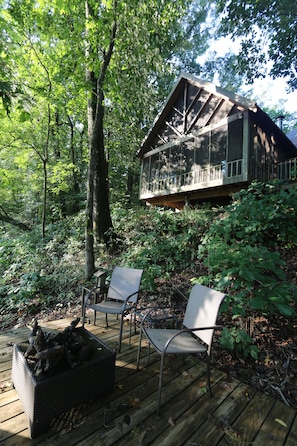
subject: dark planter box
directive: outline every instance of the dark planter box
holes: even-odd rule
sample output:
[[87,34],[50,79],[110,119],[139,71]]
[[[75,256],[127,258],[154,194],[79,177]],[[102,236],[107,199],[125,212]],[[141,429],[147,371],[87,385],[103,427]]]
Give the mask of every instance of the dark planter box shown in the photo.
[[93,355],[90,361],[79,365],[75,368],[66,370],[52,377],[41,380],[37,380],[30,369],[24,355],[24,349],[20,346],[14,345],[13,349],[12,378],[13,384],[24,407],[24,411],[28,418],[29,422],[30,435],[33,438],[48,430],[50,426],[51,421],[65,412],[80,404],[93,401],[105,395],[112,393],[114,384],[115,362],[115,353],[98,339],[82,328],[78,328],[80,334],[90,342],[94,351]]

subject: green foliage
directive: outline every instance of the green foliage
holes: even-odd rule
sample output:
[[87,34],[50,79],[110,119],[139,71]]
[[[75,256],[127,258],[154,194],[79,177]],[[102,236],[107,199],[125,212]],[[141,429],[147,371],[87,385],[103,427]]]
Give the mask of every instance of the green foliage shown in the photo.
[[296,288],[290,283],[286,282],[286,278],[283,269],[285,263],[281,258],[280,253],[276,251],[274,252],[263,246],[253,246],[241,244],[235,244],[231,247],[223,243],[216,242],[214,252],[208,250],[208,254],[207,261],[210,267],[209,275],[203,279],[211,280],[218,289],[226,290],[230,290],[228,305],[232,305],[232,310],[234,315],[244,316],[251,310],[260,310],[266,314],[280,313],[285,316],[290,316],[296,314],[291,306],[291,302],[296,298]]
[[[286,280],[285,268],[286,264],[282,255],[287,247],[297,246],[297,191],[295,187],[285,191],[278,183],[267,184],[254,183],[249,188],[234,195],[234,201],[219,218],[215,220],[204,237],[199,247],[198,254],[208,268],[208,275],[200,277],[195,280],[207,284],[211,283],[217,288],[229,294],[222,307],[222,311],[232,310],[233,319],[241,320],[246,317],[261,312],[269,317],[274,314],[289,317],[297,315],[293,305],[297,298],[297,286]],[[234,337],[231,331],[230,338]]]
[[281,244],[286,244],[297,243],[297,197],[296,188],[284,189],[279,181],[269,183],[252,183],[247,190],[242,190],[234,195],[233,199],[233,203],[228,209],[227,217],[216,223],[212,228],[210,233],[210,237],[217,235],[222,239],[227,240],[232,243],[236,241],[251,245],[260,244],[271,247]]
[[255,359],[257,359],[259,351],[258,347],[252,344],[252,337],[244,330],[236,328],[238,327],[233,327],[228,329],[227,327],[223,327],[219,341],[222,347],[240,354],[243,354],[244,357],[250,356]]
[[[232,204],[225,208],[213,208],[205,207],[194,209],[186,208],[181,212],[150,207],[140,207],[112,206],[114,230],[117,235],[116,248],[112,255],[102,246],[98,246],[96,262],[98,268],[105,268],[110,271],[117,265],[143,268],[142,290],[154,293],[157,279],[167,279],[187,271],[201,271],[201,275],[192,280],[223,291],[227,296],[222,306],[222,312],[232,318],[232,325],[223,329],[220,340],[222,346],[239,355],[250,355],[255,359],[259,351],[253,341],[253,319],[256,315],[281,316],[290,320],[295,314],[297,290],[295,285],[286,279],[286,250],[297,245],[295,228],[297,224],[295,211],[296,189],[292,188],[286,192],[275,185],[253,184],[249,190],[236,195]],[[10,227],[9,232],[2,230],[0,234],[0,306],[3,314],[10,312],[38,311],[45,306],[65,305],[80,299],[81,285],[84,281],[84,216],[80,215],[51,223],[46,238],[41,241],[37,230],[20,234]],[[285,219],[289,214],[291,221],[284,225]]]
[[[66,215],[73,215],[85,207],[87,169],[90,152],[87,139],[87,102],[95,85],[86,81],[86,69],[90,71],[93,81],[100,77],[101,87],[104,91],[104,124],[102,153],[108,160],[108,177],[112,203],[137,200],[139,167],[135,155],[144,136],[180,71],[188,68],[195,72],[197,66],[196,57],[206,49],[208,32],[204,25],[208,9],[207,0],[163,0],[140,0],[95,2],[91,0],[85,3],[79,0],[25,1],[11,0],[3,3],[0,13],[0,74],[0,114],[2,110],[0,134],[0,201],[6,212],[31,226],[44,219],[46,223]],[[115,41],[111,41],[111,31],[116,21]],[[114,50],[108,63],[107,55],[114,42]],[[91,14],[86,20],[86,5],[90,5]],[[10,110],[10,120],[6,115],[3,105]],[[99,215],[106,215],[104,208]],[[96,162],[92,167],[103,165]]]
[[197,247],[203,234],[204,234],[209,221],[208,215],[213,215],[213,212],[206,208],[200,210],[200,212],[188,210],[178,213],[176,213],[171,210],[164,210],[160,211],[154,207],[149,209],[141,209],[137,212],[134,211],[133,215],[126,215],[127,220],[123,228],[123,210],[120,211],[121,218],[119,218],[118,209],[114,213],[114,221],[120,223],[115,228],[117,233],[122,235],[122,250],[121,261],[131,266],[138,267],[144,269],[143,284],[146,288],[154,289],[154,277],[168,276],[175,271],[180,271],[191,266],[196,259],[196,255]]
[[296,51],[297,39],[297,3],[290,0],[273,0],[268,2],[265,0],[248,0],[244,2],[240,0],[218,0],[216,4],[220,13],[223,13],[222,28],[223,35],[231,35],[232,38],[236,38],[241,40],[241,47],[239,52],[237,68],[239,73],[245,73],[249,82],[266,74],[268,66],[270,68],[269,74],[273,77],[287,77],[288,85],[293,89],[297,89],[297,81],[295,68],[297,61]]
[[34,314],[44,307],[51,307],[59,304],[66,305],[80,294],[80,285],[83,281],[83,251],[84,247],[82,230],[83,224],[82,216],[70,218],[50,227],[48,236],[45,240],[41,240],[38,230],[27,233],[18,233],[12,228],[8,231],[0,230],[0,274],[1,278],[0,285],[0,312],[2,316],[9,313],[26,314]]

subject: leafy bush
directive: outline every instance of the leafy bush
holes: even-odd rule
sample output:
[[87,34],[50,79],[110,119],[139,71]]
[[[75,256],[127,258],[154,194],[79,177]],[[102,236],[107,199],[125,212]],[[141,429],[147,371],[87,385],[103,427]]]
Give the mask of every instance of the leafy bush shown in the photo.
[[253,345],[253,341],[251,336],[244,330],[236,327],[233,327],[229,329],[227,327],[223,327],[221,335],[219,341],[222,347],[231,350],[229,351],[234,351],[246,357],[250,356],[255,359],[257,359],[259,351],[257,346]]
[[122,263],[132,267],[138,267],[144,269],[144,273],[142,281],[142,286],[147,289],[153,290],[155,285],[154,279],[161,276],[165,277],[173,273],[190,267],[194,260],[195,262],[198,245],[214,213],[207,208],[203,209],[199,212],[187,209],[180,213],[176,213],[171,210],[160,210],[156,208],[152,208],[139,210],[137,215],[127,217],[125,225],[121,219],[121,226],[117,230],[123,241],[122,252],[119,258]]
[[291,304],[296,298],[297,289],[294,285],[286,281],[286,277],[282,268],[286,265],[278,251],[272,251],[263,246],[253,246],[235,243],[231,246],[225,243],[225,241],[215,242],[216,248],[214,252],[208,253],[209,257],[204,261],[208,263],[209,269],[209,275],[199,279],[200,281],[204,282],[211,280],[217,289],[228,291],[229,296],[225,303],[225,307],[230,305],[234,316],[245,316],[247,311],[256,310],[260,310],[265,314],[272,314],[277,313],[288,317],[296,314]]
[[[288,282],[284,271],[285,263],[280,254],[278,247],[295,246],[297,242],[297,193],[296,189],[283,190],[278,183],[266,184],[253,183],[247,191],[242,191],[234,196],[234,202],[221,214],[221,218],[215,220],[203,239],[198,251],[198,255],[204,262],[208,270],[208,275],[195,280],[201,283],[211,284],[229,294],[222,307],[222,311],[232,310],[233,320],[253,315],[260,311],[269,316],[273,314],[280,314],[286,317],[295,316],[296,312],[293,306],[297,299],[297,287],[292,283]],[[234,350],[241,347],[243,353],[249,350],[254,358],[257,352],[252,345],[247,346],[249,338],[243,336],[242,332],[232,327],[227,335],[226,328],[223,333],[223,344]]]
[[9,231],[0,233],[1,245],[1,251],[0,274],[1,278],[0,287],[0,314],[17,313],[34,313],[40,309],[42,305],[54,305],[60,302],[71,301],[80,290],[79,286],[83,281],[83,226],[81,217],[75,217],[48,227],[48,234],[45,240],[41,239],[38,229],[29,233],[17,232],[13,228]]
[[[220,341],[222,345],[238,353],[256,357],[257,349],[253,344],[253,332],[245,330],[247,320],[260,313],[268,315],[279,314],[289,318],[295,314],[296,286],[286,280],[284,255],[279,251],[297,245],[297,189],[283,190],[278,183],[268,184],[254,184],[247,190],[235,194],[233,203],[225,208],[202,207],[195,209],[187,208],[178,213],[153,207],[125,208],[118,205],[112,207],[114,230],[118,237],[117,251],[111,255],[103,246],[96,247],[97,266],[111,270],[116,264],[144,269],[142,288],[149,291],[154,290],[156,278],[166,278],[186,270],[190,271],[202,264],[201,270],[208,273],[192,280],[221,290],[228,295],[223,304],[222,311],[230,313],[234,323],[230,329],[224,328]],[[80,288],[84,280],[84,214],[47,225],[47,239],[41,241],[38,229],[29,233],[17,233],[13,228],[8,232],[0,232],[0,307],[4,312],[37,310],[40,306],[68,302],[80,295]]]
[[297,244],[297,192],[296,188],[284,189],[279,181],[269,183],[252,183],[247,190],[242,190],[234,195],[232,204],[227,209],[227,214],[220,222],[216,221],[210,232],[210,236],[215,234],[232,242],[237,241],[252,245],[259,244],[272,247],[281,244]]

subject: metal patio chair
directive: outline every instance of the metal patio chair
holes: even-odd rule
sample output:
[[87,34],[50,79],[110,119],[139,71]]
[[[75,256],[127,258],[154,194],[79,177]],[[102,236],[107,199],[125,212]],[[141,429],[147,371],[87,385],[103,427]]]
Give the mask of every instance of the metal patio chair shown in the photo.
[[[98,303],[98,298],[101,290],[100,288],[93,290],[83,287],[82,306],[82,313],[83,327],[85,320],[85,313],[87,308],[94,311],[94,326],[96,323],[96,312],[105,313],[106,317],[106,325],[108,328],[108,314],[121,315],[118,349],[119,353],[121,350],[124,316],[133,311],[137,304],[142,274],[144,270],[116,266],[113,271],[108,289],[103,291],[103,299]],[[130,323],[129,344],[130,346],[132,321],[132,315],[130,315]]]
[[209,393],[211,396],[210,375],[210,360],[211,348],[214,330],[221,327],[215,325],[218,313],[221,303],[225,296],[224,294],[213,289],[197,284],[191,290],[184,317],[182,329],[150,328],[150,324],[146,324],[146,319],[149,318],[149,312],[146,314],[141,323],[137,358],[137,369],[139,369],[142,335],[144,334],[149,342],[161,356],[157,411],[158,415],[160,411],[164,361],[166,354],[188,354],[205,353],[207,357],[207,384]]

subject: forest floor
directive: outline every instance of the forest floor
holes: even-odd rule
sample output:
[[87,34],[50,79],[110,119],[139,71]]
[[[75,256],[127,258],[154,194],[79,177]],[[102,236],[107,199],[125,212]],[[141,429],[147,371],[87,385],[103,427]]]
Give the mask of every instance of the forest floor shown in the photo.
[[[249,320],[249,327],[253,328],[251,332],[254,342],[258,347],[260,351],[257,361],[250,356],[246,357],[222,348],[216,336],[212,350],[212,362],[213,366],[220,368],[233,377],[250,384],[270,395],[281,400],[286,404],[297,409],[297,389],[296,385],[297,375],[297,317],[286,318],[281,316],[271,316],[269,319],[259,314]],[[156,281],[157,288],[155,294],[141,293],[140,304],[146,306],[166,305],[185,306],[187,300],[183,296],[187,296],[191,287],[190,278],[199,276],[201,265],[197,265],[197,271],[182,271],[169,280]],[[54,309],[46,308],[35,315],[41,324],[43,319],[49,320],[76,317],[81,312],[80,296],[76,301],[64,306],[59,303]],[[32,316],[20,315],[16,317],[12,317],[10,321],[6,320],[5,325],[0,330],[26,325],[32,321]],[[297,254],[293,253],[287,261],[287,278],[297,285],[296,267],[297,263]],[[224,315],[218,316],[218,323],[223,326],[232,327],[235,323],[232,317]]]

